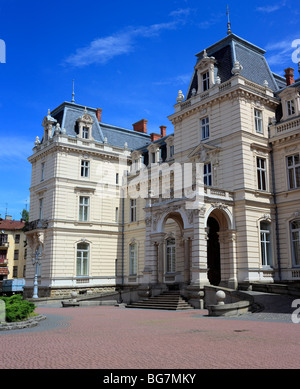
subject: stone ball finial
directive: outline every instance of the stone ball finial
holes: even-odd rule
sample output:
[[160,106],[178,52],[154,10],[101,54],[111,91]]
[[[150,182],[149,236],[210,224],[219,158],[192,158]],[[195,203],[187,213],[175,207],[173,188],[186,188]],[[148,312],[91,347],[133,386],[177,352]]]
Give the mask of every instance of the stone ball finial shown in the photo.
[[184,100],[184,96],[181,90],[179,90],[177,98],[177,101],[178,103],[183,101]]
[[218,306],[219,305],[224,305],[224,301],[226,297],[226,295],[224,291],[220,290],[216,292],[216,297]]

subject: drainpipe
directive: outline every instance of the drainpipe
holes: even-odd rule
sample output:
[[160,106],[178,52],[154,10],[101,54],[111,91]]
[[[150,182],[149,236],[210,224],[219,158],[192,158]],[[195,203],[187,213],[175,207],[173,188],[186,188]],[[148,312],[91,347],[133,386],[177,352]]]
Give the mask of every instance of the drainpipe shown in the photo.
[[[271,141],[269,144],[271,149],[270,153],[271,163],[272,180],[273,186],[273,196],[275,208],[275,213],[276,233],[276,244],[277,252],[278,266],[279,280],[282,281],[281,268],[281,255],[280,251],[279,230],[278,212],[277,199],[276,192],[275,177],[274,164],[273,151],[273,147]],[[269,130],[269,140],[270,138],[270,128]]]
[[122,290],[124,286],[124,213],[125,215],[124,207],[125,203],[124,198],[124,193],[122,193],[122,249],[121,247],[122,253],[122,279]]

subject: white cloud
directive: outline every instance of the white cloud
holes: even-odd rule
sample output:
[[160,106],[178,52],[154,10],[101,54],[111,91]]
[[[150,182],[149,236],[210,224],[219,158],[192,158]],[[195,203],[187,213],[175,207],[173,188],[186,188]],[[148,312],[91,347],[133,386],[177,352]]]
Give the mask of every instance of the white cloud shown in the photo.
[[282,8],[286,5],[286,1],[281,1],[283,2],[271,5],[268,5],[260,7],[257,7],[256,10],[263,13],[271,13],[276,11]]
[[280,65],[284,67],[288,63],[292,64],[293,62],[293,52],[295,51],[295,47],[292,46],[293,41],[298,38],[300,37],[300,34],[296,35],[293,37],[287,37],[281,40],[281,41],[269,43],[266,47],[267,54],[266,55],[268,62],[271,66],[277,65],[280,66]]
[[170,85],[187,84],[190,82],[191,78],[191,74],[184,74],[180,75],[160,81],[153,82],[153,84],[158,86],[163,85]]
[[32,154],[32,150],[34,146],[34,141],[31,142],[27,139],[22,138],[4,137],[0,138],[1,149],[0,158],[0,162],[7,162],[9,161],[14,162],[21,159],[27,163],[28,156]]
[[94,40],[88,45],[86,47],[77,49],[76,53],[69,56],[64,62],[65,64],[80,67],[89,65],[94,63],[101,64],[105,64],[113,58],[120,55],[128,54],[134,50],[136,41],[139,37],[143,37],[147,38],[159,35],[162,31],[175,29],[186,22],[186,18],[190,13],[190,9],[181,9],[171,12],[170,16],[174,19],[168,22],[153,24],[149,26],[129,27],[124,31],[116,33],[106,37],[99,38]]

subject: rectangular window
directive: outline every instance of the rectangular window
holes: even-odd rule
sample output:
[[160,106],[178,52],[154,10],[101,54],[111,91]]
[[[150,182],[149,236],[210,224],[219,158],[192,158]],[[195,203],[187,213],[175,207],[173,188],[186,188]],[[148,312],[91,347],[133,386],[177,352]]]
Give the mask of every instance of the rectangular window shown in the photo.
[[80,196],[79,201],[79,221],[85,222],[88,221],[89,217],[89,197],[86,197]]
[[201,120],[201,136],[202,140],[208,139],[210,135],[209,128],[209,118],[207,117],[202,119]]
[[289,189],[293,189],[300,188],[300,161],[299,154],[295,154],[295,155],[287,157],[288,180]]
[[291,224],[292,246],[293,264],[295,266],[300,266],[300,220],[297,220],[293,222]]
[[81,177],[83,177],[88,178],[89,176],[90,162],[85,160],[82,160],[81,163]]
[[295,113],[295,109],[294,100],[289,100],[291,101],[287,101],[287,112],[289,116],[294,115]]
[[18,260],[19,258],[19,250],[14,250],[14,260]]
[[207,164],[204,164],[204,173],[203,177],[204,181],[204,185],[211,186],[212,186],[212,168],[211,163]]
[[262,118],[262,112],[259,110],[255,109],[254,111],[255,121],[255,128],[257,133],[263,133]]
[[0,250],[0,260],[8,259],[7,258],[7,250]]
[[85,243],[79,243],[77,246],[77,262],[76,275],[79,276],[88,276],[88,270],[89,250],[89,244]]
[[202,74],[202,90],[203,92],[208,90],[209,88],[209,72],[206,72]]
[[167,273],[171,273],[176,271],[176,252],[175,239],[171,238],[169,238],[166,243],[166,269]]
[[44,161],[41,165],[41,181],[44,181],[45,177],[45,165]]
[[20,234],[16,234],[15,237],[15,244],[19,244],[20,242]]
[[115,222],[118,223],[119,221],[119,209],[117,206],[115,209]]
[[18,276],[18,266],[13,266],[13,278],[17,278]]
[[85,127],[83,127],[82,130],[82,138],[85,139],[89,139],[89,128]]
[[119,173],[116,173],[116,185],[119,185]]
[[170,158],[174,156],[174,145],[171,145],[170,148]]
[[156,158],[155,157],[155,153],[151,153],[151,163],[155,163]]
[[129,269],[129,275],[131,275],[132,276],[137,274],[137,244],[133,243],[135,244],[130,244],[130,248]]
[[0,244],[8,243],[8,234],[2,234],[1,232],[0,237]]
[[131,199],[130,202],[130,220],[131,222],[135,222],[136,220],[136,199]]
[[42,220],[43,218],[43,212],[44,200],[43,198],[39,200],[39,219]]
[[262,158],[257,158],[257,173],[258,189],[261,190],[265,191],[267,190],[266,183],[266,160]]
[[270,227],[270,223],[265,222],[261,222],[260,225],[260,232],[261,250],[262,266],[271,266],[272,262],[271,249],[271,240],[270,238],[271,234]]

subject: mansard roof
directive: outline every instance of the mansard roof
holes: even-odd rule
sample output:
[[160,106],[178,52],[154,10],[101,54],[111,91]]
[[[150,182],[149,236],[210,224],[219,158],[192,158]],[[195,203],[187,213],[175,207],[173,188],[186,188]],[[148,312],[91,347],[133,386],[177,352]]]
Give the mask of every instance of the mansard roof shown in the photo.
[[104,123],[98,121],[97,114],[97,109],[68,102],[65,102],[51,112],[51,117],[55,119],[59,124],[61,129],[65,129],[67,135],[73,137],[77,137],[76,128],[76,121],[86,113],[91,116],[93,120],[92,131],[92,136],[95,141],[102,143],[106,142],[110,145],[123,148],[126,142],[128,149],[133,150],[142,147],[150,143],[150,135],[119,127]]
[[[264,55],[266,51],[236,35],[231,33],[228,36],[207,48],[206,51],[208,57],[214,57],[216,60],[215,71],[215,75],[220,77],[222,83],[227,81],[234,75],[230,72],[234,66],[235,61],[239,61],[243,68],[240,75],[251,81],[263,86],[264,81],[266,80],[270,89],[272,89],[274,92],[280,89],[286,85],[284,78],[275,74],[271,71]],[[191,92],[194,87],[198,91],[198,81],[196,72],[195,70],[187,95],[187,99],[191,97]],[[197,64],[204,56],[204,50],[196,55],[197,59]]]

